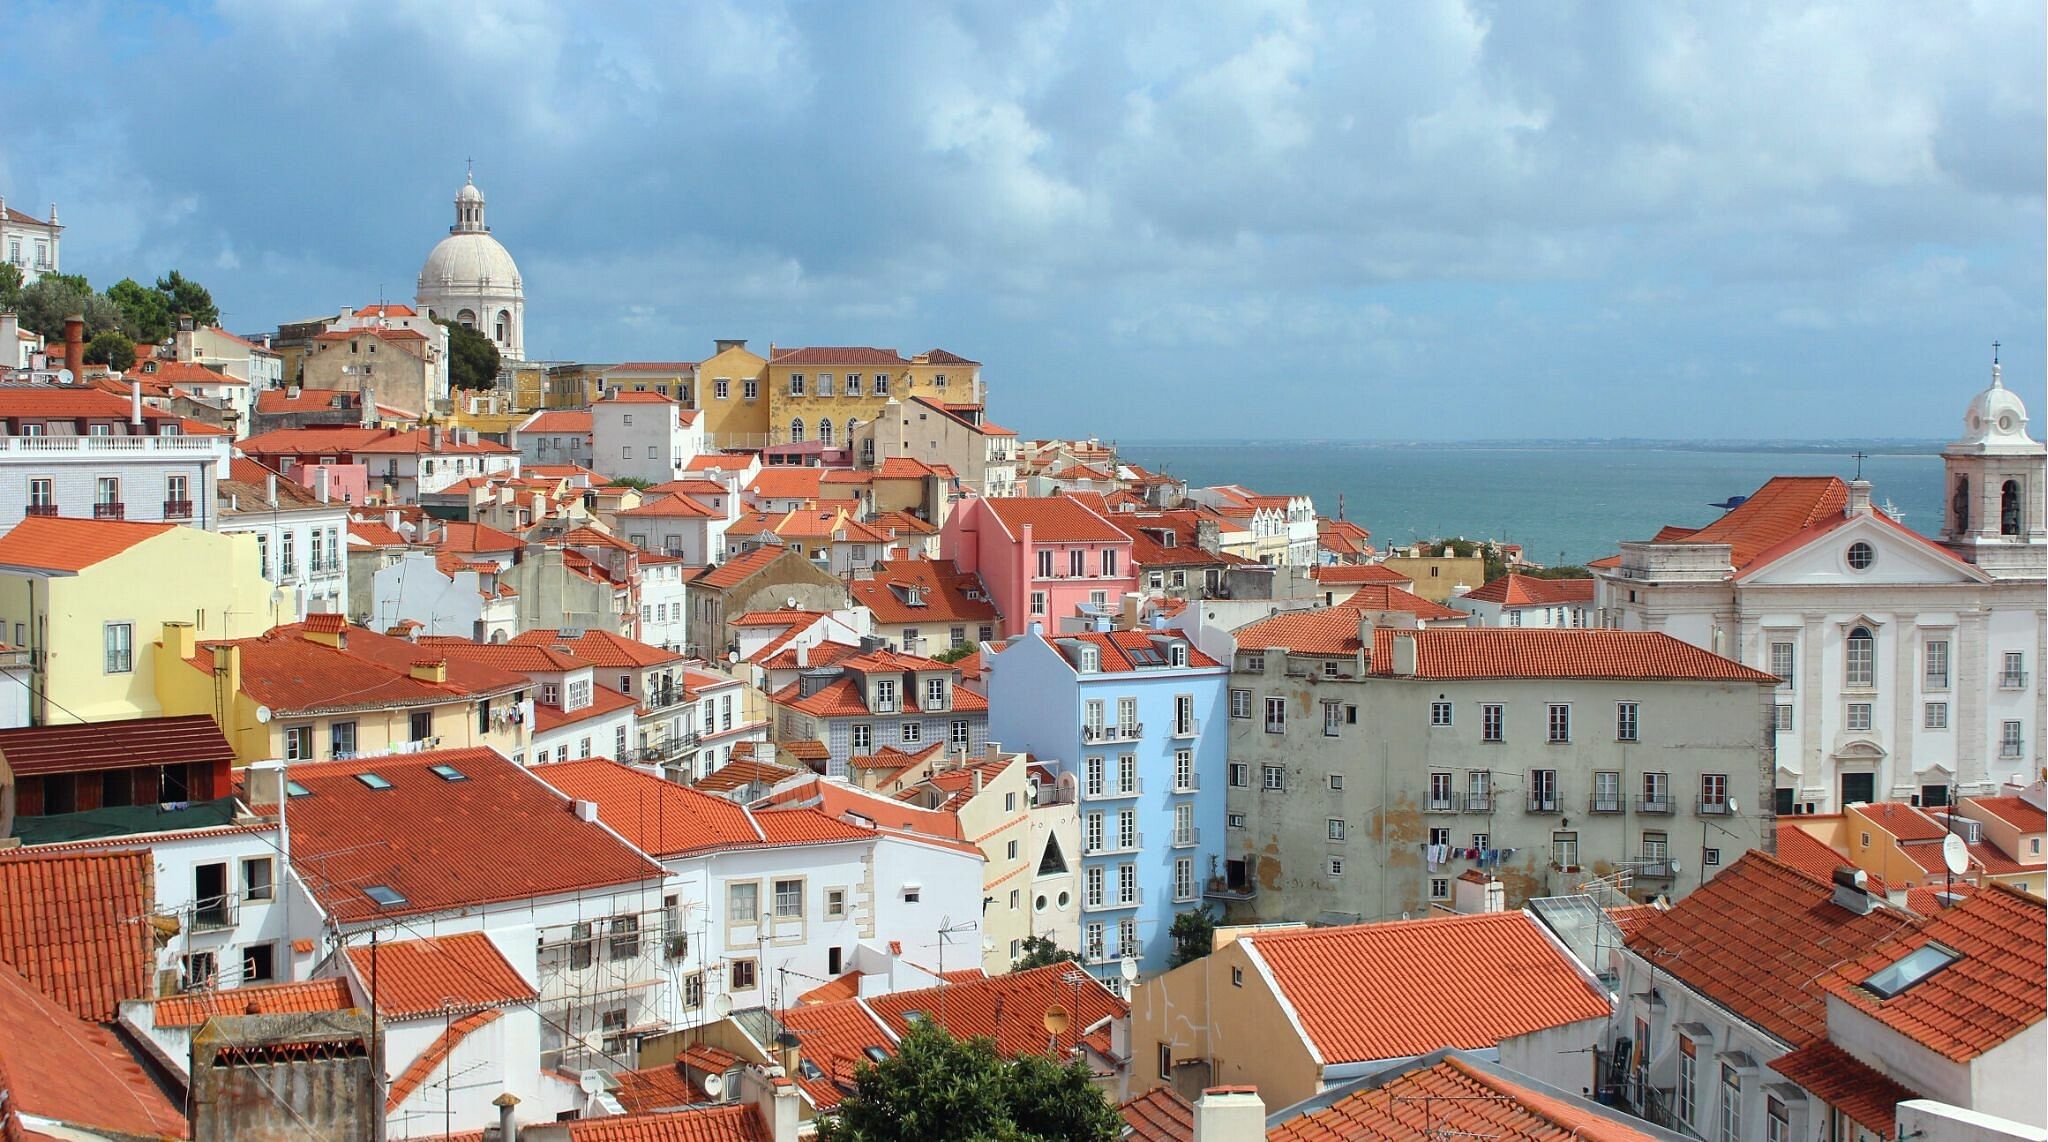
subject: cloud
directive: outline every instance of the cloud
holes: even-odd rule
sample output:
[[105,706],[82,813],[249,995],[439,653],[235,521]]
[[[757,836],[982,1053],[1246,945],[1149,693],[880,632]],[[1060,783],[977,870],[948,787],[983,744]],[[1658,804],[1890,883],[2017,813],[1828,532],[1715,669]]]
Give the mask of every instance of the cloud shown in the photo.
[[1909,435],[1952,418],[1990,338],[2005,340],[2009,373],[2039,375],[2043,346],[2043,15],[2037,6],[1734,2],[1702,6],[1237,2],[1190,11],[1166,4],[566,5],[520,0],[363,5],[225,0],[140,18],[114,7],[37,4],[12,15],[20,38],[46,47],[16,68],[0,185],[12,202],[61,202],[68,266],[107,280],[196,267],[244,329],[409,291],[420,260],[446,227],[467,156],[528,285],[528,345],[563,359],[672,359],[705,353],[712,338],[953,348],[987,362],[997,417],[1026,431],[1122,435],[1397,435]]

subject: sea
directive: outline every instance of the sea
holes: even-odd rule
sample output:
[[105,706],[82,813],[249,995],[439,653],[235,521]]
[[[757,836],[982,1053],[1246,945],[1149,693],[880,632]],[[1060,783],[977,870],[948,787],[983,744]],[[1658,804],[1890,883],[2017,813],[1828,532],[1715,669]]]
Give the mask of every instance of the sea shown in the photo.
[[1940,529],[1943,471],[1938,445],[1870,445],[1860,460],[1850,445],[1810,451],[1788,446],[1574,443],[1415,445],[1374,443],[1178,442],[1118,442],[1119,458],[1202,485],[1237,483],[1264,494],[1311,494],[1320,515],[1344,517],[1369,529],[1377,547],[1436,537],[1490,538],[1523,544],[1526,558],[1541,564],[1579,564],[1615,552],[1621,539],[1648,539],[1663,525],[1702,526],[1722,514],[1714,504],[1751,493],[1774,475],[1832,475],[1850,479],[1858,470],[1873,483],[1873,503],[1890,507],[1905,525],[1928,535]]

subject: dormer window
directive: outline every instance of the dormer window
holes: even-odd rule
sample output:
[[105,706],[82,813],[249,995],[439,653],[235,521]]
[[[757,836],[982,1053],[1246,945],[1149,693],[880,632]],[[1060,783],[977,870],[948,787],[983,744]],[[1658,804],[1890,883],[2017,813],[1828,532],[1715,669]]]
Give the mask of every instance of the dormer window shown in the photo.
[[1175,642],[1170,645],[1168,651],[1168,662],[1171,667],[1184,667],[1188,665],[1188,649],[1186,644]]
[[1099,671],[1100,667],[1099,652],[1096,647],[1084,644],[1078,648],[1078,668],[1081,672],[1090,673]]

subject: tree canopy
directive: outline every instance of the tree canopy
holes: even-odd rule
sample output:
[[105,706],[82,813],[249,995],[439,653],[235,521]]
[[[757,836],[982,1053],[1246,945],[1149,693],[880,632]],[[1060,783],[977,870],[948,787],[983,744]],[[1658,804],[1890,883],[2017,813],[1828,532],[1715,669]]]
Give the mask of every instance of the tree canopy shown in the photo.
[[17,306],[22,328],[42,335],[47,341],[62,342],[64,320],[72,314],[82,314],[85,321],[85,336],[88,340],[105,331],[120,328],[120,314],[117,308],[103,296],[93,292],[83,276],[48,274],[21,288]]
[[468,390],[488,389],[494,387],[501,364],[500,352],[487,336],[466,326],[436,317],[436,322],[450,331],[450,383],[452,388]]
[[88,363],[107,365],[111,370],[124,372],[133,367],[136,360],[134,341],[118,330],[107,330],[94,337],[84,350],[84,360]]
[[106,290],[106,296],[120,312],[122,332],[135,341],[151,343],[161,342],[172,333],[173,325],[168,299],[162,292],[135,282],[132,278],[125,278]]
[[45,274],[32,283],[21,285],[19,271],[10,266],[0,269],[0,305],[16,307],[23,327],[53,342],[62,340],[64,319],[73,314],[84,315],[88,341],[116,329],[132,343],[156,343],[170,336],[178,315],[189,314],[199,328],[218,324],[220,314],[207,289],[173,269],[157,279],[154,289],[127,277],[107,289],[104,294],[94,291],[86,276],[69,274]]
[[0,262],[0,309],[16,308],[19,304],[24,276],[20,268],[9,262]]
[[1174,945],[1168,967],[1177,967],[1208,955],[1212,949],[1215,926],[1215,919],[1207,906],[1176,914],[1170,930]]
[[1112,1142],[1121,1132],[1122,1120],[1109,1100],[1094,1086],[1086,1063],[1076,1059],[1063,1063],[1047,1056],[1029,1056],[1005,1062],[988,1039],[957,1040],[933,1022],[915,1022],[886,1061],[856,1067],[854,1092],[841,1103],[837,1114],[820,1122],[819,1137],[827,1142],[881,1142],[887,1140],[1026,1142],[1069,1140]]
[[1075,952],[1062,949],[1050,938],[1040,935],[1031,935],[1021,941],[1021,955],[1013,965],[1013,971],[1022,971],[1043,967],[1062,962],[1078,962],[1081,957]]
[[179,271],[173,269],[156,280],[156,290],[163,297],[170,319],[189,314],[196,327],[216,326],[219,322],[219,312],[208,290],[198,283],[184,278]]

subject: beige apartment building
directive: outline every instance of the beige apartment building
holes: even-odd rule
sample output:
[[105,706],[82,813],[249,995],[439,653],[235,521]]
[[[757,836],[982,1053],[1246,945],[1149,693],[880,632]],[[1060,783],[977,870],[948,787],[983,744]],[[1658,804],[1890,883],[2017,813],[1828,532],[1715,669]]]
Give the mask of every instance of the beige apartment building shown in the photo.
[[1498,883],[1507,908],[1538,896],[1572,893],[1602,876],[1635,899],[1681,896],[1749,849],[1773,847],[1771,676],[1654,632],[1376,627],[1371,613],[1339,608],[1282,614],[1240,629],[1231,681],[1225,858],[1207,893],[1237,919],[1355,922],[1453,910],[1456,882]]

